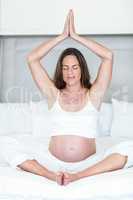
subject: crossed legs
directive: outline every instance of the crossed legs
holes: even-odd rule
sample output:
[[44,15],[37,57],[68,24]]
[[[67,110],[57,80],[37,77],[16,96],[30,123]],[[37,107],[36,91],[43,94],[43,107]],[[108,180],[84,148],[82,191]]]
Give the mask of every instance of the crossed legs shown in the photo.
[[71,182],[78,180],[82,178],[94,175],[107,172],[116,170],[121,169],[124,167],[127,161],[127,156],[122,155],[118,153],[114,153],[110,155],[105,158],[101,161],[88,168],[85,169],[85,170],[78,172],[74,174],[66,173],[65,171],[64,176],[64,185],[66,185]]
[[87,177],[98,174],[116,170],[123,168],[127,161],[127,156],[122,155],[118,153],[113,153],[105,158],[101,161],[97,163],[90,167],[86,168],[86,169],[75,173],[59,172],[56,173],[48,170],[48,169],[41,165],[35,160],[27,161],[23,162],[19,167],[24,170],[38,175],[43,176],[51,180],[55,181],[60,185],[66,185],[70,183],[71,182],[78,180],[82,178]]

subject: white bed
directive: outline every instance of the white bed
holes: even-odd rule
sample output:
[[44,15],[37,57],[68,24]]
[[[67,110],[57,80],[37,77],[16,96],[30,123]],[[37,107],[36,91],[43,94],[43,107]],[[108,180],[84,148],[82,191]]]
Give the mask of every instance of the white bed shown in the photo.
[[111,172],[104,174],[102,174],[80,180],[74,183],[72,183],[66,187],[57,185],[57,184],[42,177],[34,175],[7,167],[0,167],[0,200],[4,200],[4,194],[6,198],[20,197],[20,199],[34,199],[39,200],[48,199],[52,200],[53,199],[77,199],[81,200],[84,199],[92,200],[99,199],[120,199],[118,198],[125,199],[133,199],[133,188],[132,190],[133,182],[133,168],[126,169],[115,172]]
[[59,199],[64,200],[72,199],[81,200],[85,199],[90,200],[101,199],[112,200],[124,199],[124,200],[128,199],[133,200],[133,168],[130,168],[121,170],[97,175],[80,180],[72,183],[67,186],[60,186],[53,182],[45,178],[22,171],[18,169],[13,169],[8,166],[0,166],[0,200],[9,199],[31,199],[42,200],[46,199],[51,200]]
[[[3,140],[14,139],[21,139],[22,143],[29,148],[31,148],[31,145],[28,146],[29,140],[32,145],[33,146],[38,144],[39,140],[43,141],[42,140],[41,135],[45,129],[47,133],[49,132],[48,119],[46,108],[44,108],[44,102],[38,103],[31,103],[29,107],[29,104],[21,105],[21,110],[19,104],[0,104],[0,118],[1,122],[0,129],[0,200],[57,200],[69,200],[73,199],[78,200],[122,200],[133,200],[133,167],[123,169],[111,172],[101,174],[85,178],[72,183],[66,186],[62,186],[58,185],[54,182],[47,179],[43,177],[32,174],[21,170],[17,168],[10,167],[8,163],[6,163],[2,156],[2,150]],[[101,123],[102,134],[99,140],[99,149],[102,148],[103,150],[113,145],[123,141],[128,140],[133,141],[133,137],[131,134],[133,129],[132,124],[124,124],[124,127],[122,127],[123,133],[125,127],[130,126],[128,131],[126,133],[128,137],[125,137],[122,132],[122,131],[118,130],[117,124],[116,116],[112,116],[112,109],[111,105],[105,105],[106,109],[103,111],[101,111],[101,121],[104,121],[105,126]],[[49,137],[45,137],[44,140],[45,147],[47,148]],[[130,112],[130,116],[124,115],[124,117],[130,117],[132,122],[133,116]],[[125,122],[125,118],[124,118],[118,120],[118,123],[121,124],[123,119]],[[129,105],[131,111],[131,106],[133,105]],[[118,112],[118,105],[117,107],[117,114]],[[30,122],[30,115],[32,116]],[[7,119],[9,122],[7,126]],[[31,123],[33,125],[30,127]],[[111,132],[109,130],[111,127]],[[42,108],[43,105],[44,111]]]

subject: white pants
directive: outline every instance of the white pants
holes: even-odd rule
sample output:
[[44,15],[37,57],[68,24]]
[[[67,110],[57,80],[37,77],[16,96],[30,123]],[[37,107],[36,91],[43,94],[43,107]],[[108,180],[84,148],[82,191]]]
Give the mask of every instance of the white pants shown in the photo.
[[20,164],[27,160],[31,160],[33,159],[37,160],[40,164],[53,171],[60,171],[75,172],[80,171],[88,167],[93,165],[102,160],[113,153],[119,153],[119,154],[128,156],[128,158],[127,162],[123,168],[127,168],[133,166],[133,141],[131,141],[123,139],[116,139],[109,137],[96,139],[96,153],[84,160],[79,162],[65,162],[58,159],[49,152],[48,147],[48,142],[50,141],[45,139],[47,138],[36,138],[32,136],[28,135],[22,135],[24,136],[19,136],[9,137],[5,136],[1,137],[0,144],[0,158],[2,158],[4,162],[8,163],[10,166],[15,168]]

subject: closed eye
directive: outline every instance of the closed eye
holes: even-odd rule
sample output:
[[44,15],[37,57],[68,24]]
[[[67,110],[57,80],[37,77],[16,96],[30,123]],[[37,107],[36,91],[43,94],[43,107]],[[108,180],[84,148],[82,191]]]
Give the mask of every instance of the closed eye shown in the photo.
[[[79,68],[79,65],[73,65],[72,68],[73,69],[75,70]],[[66,65],[62,66],[63,68],[63,70],[68,70],[69,68],[69,66],[64,66]]]
[[69,68],[67,66],[63,66],[63,70],[68,70]]
[[76,65],[72,67],[74,68],[72,69],[78,69],[77,65]]

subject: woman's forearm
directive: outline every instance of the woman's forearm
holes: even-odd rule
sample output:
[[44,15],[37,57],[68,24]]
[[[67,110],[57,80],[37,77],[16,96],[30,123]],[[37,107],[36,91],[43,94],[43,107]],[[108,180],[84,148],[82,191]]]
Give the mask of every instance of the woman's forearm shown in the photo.
[[47,42],[42,43],[40,46],[35,49],[28,55],[28,59],[29,61],[32,60],[30,61],[35,60],[39,60],[43,58],[50,50],[58,44],[65,39],[67,39],[65,38],[67,37],[62,34],[58,36],[53,39],[52,39]]
[[94,53],[96,54],[103,59],[108,59],[112,58],[112,51],[109,49],[96,42],[91,39],[82,37],[77,34],[76,33],[73,37],[73,39],[79,42],[88,48]]

